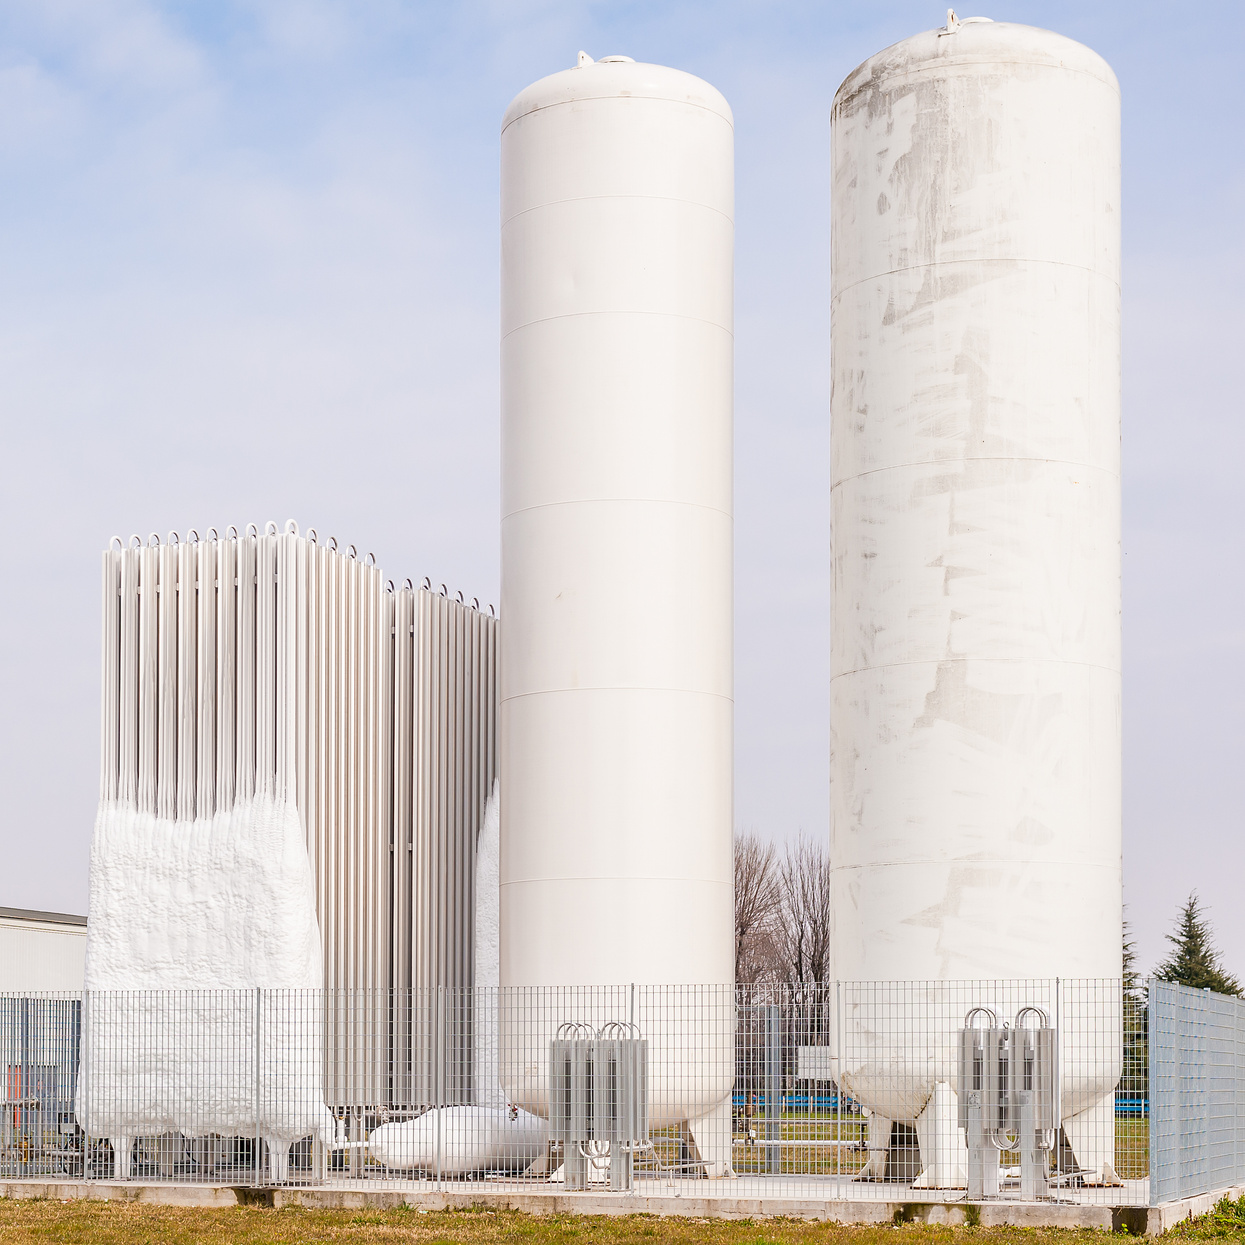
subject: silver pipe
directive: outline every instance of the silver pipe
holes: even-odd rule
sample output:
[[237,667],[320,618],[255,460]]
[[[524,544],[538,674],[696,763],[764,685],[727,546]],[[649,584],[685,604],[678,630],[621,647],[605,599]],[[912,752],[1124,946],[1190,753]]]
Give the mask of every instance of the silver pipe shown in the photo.
[[175,636],[173,647],[176,654],[175,675],[175,779],[174,806],[179,820],[193,820],[196,814],[198,698],[198,601],[197,596],[198,560],[198,542],[183,541],[175,547]]
[[195,792],[197,816],[210,818],[216,807],[217,687],[217,574],[219,541],[214,537],[197,545],[198,571],[196,590],[197,636],[197,746]]
[[216,711],[215,806],[222,811],[232,808],[235,799],[238,762],[237,751],[237,702],[238,556],[239,542],[235,533],[231,539],[228,534],[218,545],[216,585],[216,675],[217,707]]

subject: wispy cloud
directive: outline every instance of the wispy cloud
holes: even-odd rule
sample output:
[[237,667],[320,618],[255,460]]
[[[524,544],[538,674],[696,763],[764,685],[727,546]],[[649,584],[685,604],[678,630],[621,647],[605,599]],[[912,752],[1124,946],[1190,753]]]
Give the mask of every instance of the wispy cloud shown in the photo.
[[[0,902],[81,907],[96,780],[97,555],[111,534],[291,517],[372,549],[390,573],[441,579],[495,600],[497,573],[497,126],[508,99],[530,80],[571,64],[578,49],[665,61],[707,76],[730,98],[737,121],[737,785],[740,819],[776,835],[824,831],[827,813],[828,401],[828,111],[838,81],[867,54],[942,19],[930,4],[567,2],[402,3],[397,0],[224,0],[219,5],[53,0],[0,8],[0,404],[4,441],[0,560],[0,820],[9,878]],[[1098,48],[1117,68],[1125,98],[1126,685],[1130,904],[1144,959],[1158,953],[1168,908],[1196,884],[1214,904],[1226,950],[1245,947],[1245,923],[1228,891],[1245,789],[1240,688],[1245,665],[1231,620],[1242,616],[1239,377],[1245,259],[1234,225],[1245,198],[1245,168],[1234,128],[1245,89],[1233,58],[1245,21],[1238,6],[1212,3],[1173,21],[1159,5],[999,2],[990,15],[1055,27]]]

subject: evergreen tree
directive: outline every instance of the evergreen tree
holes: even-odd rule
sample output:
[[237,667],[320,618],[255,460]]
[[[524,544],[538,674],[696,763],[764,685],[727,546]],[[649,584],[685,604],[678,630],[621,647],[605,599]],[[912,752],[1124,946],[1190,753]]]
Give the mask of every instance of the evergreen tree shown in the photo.
[[1130,924],[1126,918],[1123,922],[1122,962],[1123,1010],[1124,1030],[1122,1072],[1119,1090],[1125,1097],[1145,1099],[1148,1081],[1148,1031],[1147,990],[1138,970],[1135,943]]
[[1130,922],[1125,918],[1122,923],[1122,965],[1123,993],[1125,998],[1134,999],[1142,997],[1142,983],[1137,964],[1135,941],[1133,937]]
[[1243,998],[1242,988],[1239,982],[1223,970],[1218,952],[1214,945],[1213,933],[1195,890],[1180,910],[1174,933],[1166,936],[1174,948],[1169,957],[1155,972],[1155,978],[1197,989],[1208,989],[1221,994]]

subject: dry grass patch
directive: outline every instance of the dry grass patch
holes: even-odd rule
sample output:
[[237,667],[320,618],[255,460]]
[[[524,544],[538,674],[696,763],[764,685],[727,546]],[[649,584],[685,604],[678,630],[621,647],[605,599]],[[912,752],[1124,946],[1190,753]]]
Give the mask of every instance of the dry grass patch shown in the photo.
[[516,1212],[487,1210],[424,1212],[409,1208],[379,1211],[239,1208],[180,1208],[121,1202],[0,1200],[0,1240],[6,1245],[32,1245],[52,1242],[74,1245],[174,1245],[207,1242],[217,1245],[274,1245],[314,1243],[417,1242],[421,1245],[644,1245],[871,1245],[875,1242],[910,1245],[989,1245],[1023,1241],[1033,1245],[1091,1245],[1102,1233],[1051,1229],[957,1228],[912,1224],[897,1227],[849,1227],[797,1220],[738,1221],[646,1216],[619,1217],[566,1215],[532,1216]]

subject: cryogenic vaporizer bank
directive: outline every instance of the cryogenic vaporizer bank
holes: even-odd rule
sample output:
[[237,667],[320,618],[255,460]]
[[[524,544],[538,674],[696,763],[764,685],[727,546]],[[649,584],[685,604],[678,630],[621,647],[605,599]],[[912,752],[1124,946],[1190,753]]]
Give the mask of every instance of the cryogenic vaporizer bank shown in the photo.
[[[495,775],[496,617],[443,592],[394,585],[373,562],[290,524],[275,526],[116,544],[103,555],[102,758],[100,804],[92,845],[85,985],[94,994],[84,1025],[85,1059],[77,1111],[83,1127],[127,1157],[134,1138],[173,1132],[188,1137],[262,1135],[281,1180],[290,1143],[311,1133],[327,1145],[348,1116],[427,1104],[437,1083],[470,1099],[470,1029],[460,1023],[447,1038],[411,999],[431,990],[469,988],[473,971],[473,880],[477,840]],[[170,1017],[165,999],[183,991],[187,1001]],[[258,1013],[248,992],[270,991]],[[116,1175],[127,1175],[128,1157],[117,1158]],[[434,1050],[451,1070],[434,1072]]]
[[[1114,73],[1093,51],[1048,31],[951,15],[947,28],[915,36],[868,59],[839,87],[832,114],[832,507],[833,585],[831,723],[833,974],[841,982],[1120,977],[1121,967],[1120,429],[1120,97]],[[955,1078],[949,1036],[930,1063],[923,1095],[896,1096],[898,1034],[879,1035],[875,1054],[843,1072],[852,1093],[882,1116],[908,1121],[935,1107]],[[1089,1141],[1096,1112],[1111,1114],[1118,1059],[1062,1069],[1064,1128],[1082,1166],[1101,1172],[1109,1157]],[[869,1030],[867,1006],[845,1021]],[[1064,1015],[1065,1036],[1076,1033],[1077,1017]]]

